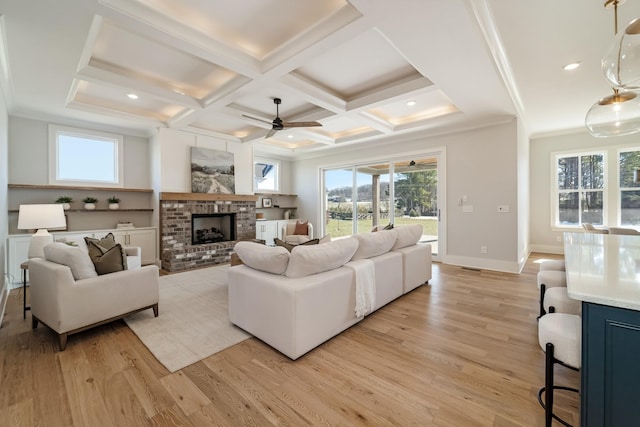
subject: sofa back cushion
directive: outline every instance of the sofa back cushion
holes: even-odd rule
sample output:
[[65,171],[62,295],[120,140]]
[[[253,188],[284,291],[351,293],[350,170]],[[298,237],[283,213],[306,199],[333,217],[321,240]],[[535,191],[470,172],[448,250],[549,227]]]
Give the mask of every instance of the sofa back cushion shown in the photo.
[[274,247],[267,246],[257,243],[241,241],[234,246],[235,251],[242,262],[253,269],[275,274],[281,275],[285,273],[289,262],[289,252],[283,247],[278,246]]
[[422,236],[423,228],[421,224],[409,224],[411,225],[396,226],[394,229],[396,233],[397,237],[396,241],[391,250],[395,250],[399,249],[416,244]]
[[45,259],[52,262],[68,266],[75,280],[80,280],[97,276],[98,275],[88,254],[84,249],[76,246],[71,246],[65,243],[59,242],[55,242],[49,244],[44,247],[44,251]]
[[396,232],[392,229],[388,230],[354,235],[353,237],[358,240],[359,244],[358,248],[352,258],[352,260],[369,258],[377,256],[387,252],[390,250],[396,241]]
[[351,260],[358,247],[358,241],[352,237],[336,240],[322,244],[307,246],[298,246],[293,249],[290,255],[289,264],[284,275],[291,278],[298,278],[334,269],[340,267]]

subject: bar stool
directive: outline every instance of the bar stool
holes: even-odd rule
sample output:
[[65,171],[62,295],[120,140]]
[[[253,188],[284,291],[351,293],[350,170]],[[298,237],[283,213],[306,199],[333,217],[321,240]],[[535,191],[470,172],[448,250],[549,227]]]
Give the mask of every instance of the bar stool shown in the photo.
[[546,270],[542,270],[537,275],[537,286],[540,291],[539,304],[539,314],[538,318],[542,317],[546,312],[544,308],[544,297],[545,293],[548,288],[557,287],[567,287],[566,278],[566,271]]
[[565,271],[565,261],[563,260],[545,260],[539,263],[539,271],[545,271],[549,270],[556,271]]
[[566,287],[554,287],[546,290],[544,297],[544,309],[546,313],[562,313],[580,315],[581,313],[581,302],[577,300],[570,298]]
[[[555,419],[563,425],[569,427],[573,427],[553,413],[553,398],[554,390],[565,390],[579,393],[577,389],[554,384],[554,367],[556,363],[577,371],[581,366],[581,319],[578,315],[562,313],[550,313],[540,317],[538,325],[538,332],[539,344],[545,352],[545,386],[538,391],[538,401],[545,411],[545,427],[552,427],[552,419]],[[544,402],[541,396],[545,395]]]

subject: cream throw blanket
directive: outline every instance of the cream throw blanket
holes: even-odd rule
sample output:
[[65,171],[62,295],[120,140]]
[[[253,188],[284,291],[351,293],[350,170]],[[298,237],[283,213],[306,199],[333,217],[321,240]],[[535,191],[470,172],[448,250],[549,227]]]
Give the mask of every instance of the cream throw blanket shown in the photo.
[[354,270],[355,282],[355,300],[356,298],[355,313],[356,317],[361,317],[371,312],[375,305],[375,271],[373,261],[366,259],[358,259],[345,264],[345,266]]

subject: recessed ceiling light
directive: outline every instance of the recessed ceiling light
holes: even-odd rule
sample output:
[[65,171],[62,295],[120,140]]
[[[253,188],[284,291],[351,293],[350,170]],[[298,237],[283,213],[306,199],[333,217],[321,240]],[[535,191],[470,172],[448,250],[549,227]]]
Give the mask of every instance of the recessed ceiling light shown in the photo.
[[416,105],[416,101],[415,100],[411,100],[407,102],[407,106],[414,106]]
[[580,62],[574,62],[568,64],[563,67],[564,70],[568,71],[577,69],[580,65]]
[[293,135],[290,134],[286,136],[290,139],[293,139]]
[[140,98],[134,93],[129,93],[128,92],[127,97],[134,100]]

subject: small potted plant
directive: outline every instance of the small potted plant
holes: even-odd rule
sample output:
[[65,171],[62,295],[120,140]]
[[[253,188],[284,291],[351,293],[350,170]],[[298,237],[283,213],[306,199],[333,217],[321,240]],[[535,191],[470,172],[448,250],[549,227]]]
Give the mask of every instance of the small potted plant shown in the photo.
[[63,205],[63,209],[66,210],[70,209],[70,205],[73,201],[74,200],[70,197],[66,196],[62,196],[58,198],[55,203],[59,203]]
[[108,208],[114,210],[119,209],[119,205],[120,199],[114,196],[112,196],[108,198]]
[[98,200],[96,198],[92,197],[87,197],[83,199],[84,204],[85,202],[84,208],[88,210],[92,210],[96,208],[95,204]]

